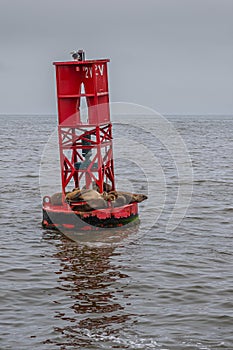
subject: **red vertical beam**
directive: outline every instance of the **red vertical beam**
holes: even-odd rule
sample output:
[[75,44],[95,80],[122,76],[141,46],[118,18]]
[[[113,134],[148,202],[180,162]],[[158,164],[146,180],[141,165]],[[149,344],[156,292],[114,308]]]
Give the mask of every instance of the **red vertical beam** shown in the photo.
[[[92,64],[92,69],[93,75],[92,80],[93,78],[93,85],[94,89],[93,91],[94,93],[93,104],[91,116],[91,123],[93,123],[93,116],[95,116],[96,125],[100,124],[99,123],[98,106],[97,86],[96,78],[95,65],[96,64]],[[98,144],[100,143],[100,131],[98,128],[98,133],[97,133],[99,137]]]
[[64,157],[62,143],[62,134],[60,124],[58,127],[58,136],[59,144],[60,162],[60,168],[61,176],[62,194],[62,200],[64,204],[65,198],[65,182],[64,165]]
[[112,189],[115,190],[115,185],[114,170],[113,152],[113,148],[112,135],[112,125],[110,122],[109,135],[109,136],[111,140],[111,153],[110,157],[111,159],[110,161],[111,165],[112,181]]
[[[77,154],[75,144],[76,139],[77,139],[76,133],[76,129],[74,128],[72,128],[72,160],[73,166],[77,161]],[[73,175],[75,187],[76,189],[79,186],[78,175],[76,171],[75,171],[74,175]]]
[[96,128],[96,134],[97,146],[97,150],[98,168],[98,182],[100,193],[104,192],[103,191],[103,179],[102,158],[101,147],[100,132],[100,128],[98,125]]

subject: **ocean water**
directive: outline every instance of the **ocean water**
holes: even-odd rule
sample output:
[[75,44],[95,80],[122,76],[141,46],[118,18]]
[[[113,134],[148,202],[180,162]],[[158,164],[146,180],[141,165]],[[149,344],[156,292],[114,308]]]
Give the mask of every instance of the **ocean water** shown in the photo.
[[[233,183],[232,162],[233,136],[233,116],[170,116],[171,134],[164,134],[156,125],[150,124],[151,135],[134,127],[126,129],[121,125],[115,125],[116,135],[139,142],[140,149],[145,149],[143,160],[140,164],[135,160],[130,163],[131,156],[129,143],[129,159],[121,158],[123,150],[119,149],[115,162],[118,186],[132,187],[136,191],[149,192],[149,200],[140,204],[140,224],[132,228],[123,228],[120,233],[106,232],[102,238],[94,242],[89,238],[74,235],[71,241],[66,235],[41,229],[41,216],[40,169],[45,147],[56,125],[56,116],[1,116],[0,171],[1,186],[0,307],[0,350],[108,349],[207,350],[233,349]],[[181,140],[173,135],[181,135],[186,151],[176,145]],[[167,226],[173,212],[173,227]],[[134,147],[132,153],[139,157]],[[180,204],[176,210],[177,197]]]

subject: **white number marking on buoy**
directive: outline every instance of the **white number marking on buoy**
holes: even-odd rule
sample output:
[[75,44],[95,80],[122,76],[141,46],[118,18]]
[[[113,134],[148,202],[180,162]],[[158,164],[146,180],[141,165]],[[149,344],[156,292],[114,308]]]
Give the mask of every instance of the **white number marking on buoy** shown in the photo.
[[102,63],[101,67],[99,64],[98,66],[100,73],[101,76],[103,76],[104,69],[104,65]]
[[[104,73],[104,66],[103,64],[101,65],[95,65],[95,75],[98,76],[100,74],[102,77]],[[86,79],[91,78],[92,78],[92,67],[85,66],[84,65],[83,70],[85,73],[85,77]]]
[[97,77],[100,73],[101,76],[103,76],[104,66],[105,65],[95,65],[95,73]]
[[84,65],[83,70],[85,73],[85,77],[86,79],[91,78],[92,78],[92,67],[89,67],[85,66]]

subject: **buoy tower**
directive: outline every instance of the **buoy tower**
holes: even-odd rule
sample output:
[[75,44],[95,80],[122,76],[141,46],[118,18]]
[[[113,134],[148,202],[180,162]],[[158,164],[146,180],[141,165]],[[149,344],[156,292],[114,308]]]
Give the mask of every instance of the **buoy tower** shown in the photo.
[[[107,66],[110,59],[85,60],[85,54],[83,50],[72,52],[73,60],[65,62],[54,62],[56,74],[58,121],[58,133],[60,157],[61,187],[60,197],[58,193],[55,201],[48,195],[43,198],[43,227],[47,228],[68,229],[96,229],[100,227],[112,227],[121,226],[137,219],[138,215],[138,203],[134,202],[115,208],[110,201],[108,207],[103,209],[94,209],[86,212],[82,209],[84,203],[80,201],[71,204],[66,202],[66,194],[74,188],[97,189],[101,195],[105,191],[114,191],[115,187],[112,139],[112,124],[110,118],[108,76]],[[83,100],[86,106],[86,114],[82,109]]]

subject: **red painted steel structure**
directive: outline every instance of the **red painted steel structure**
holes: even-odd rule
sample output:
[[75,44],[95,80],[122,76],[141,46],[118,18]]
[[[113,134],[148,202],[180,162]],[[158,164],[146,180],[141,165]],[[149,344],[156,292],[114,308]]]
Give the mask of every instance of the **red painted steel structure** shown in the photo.
[[[112,125],[110,119],[107,64],[110,60],[104,59],[102,60],[70,61],[68,62],[55,62],[56,70],[57,94],[58,104],[59,140],[61,171],[62,187],[63,193],[67,192],[71,183],[72,188],[87,186],[85,188],[90,188],[93,182],[97,184],[101,194],[103,191],[103,186],[104,182],[110,185],[113,190],[115,189],[112,147]],[[80,109],[81,107],[81,99],[85,99],[87,106],[87,119],[83,120]]]
[[[112,146],[112,124],[110,118],[107,64],[110,59],[86,60],[81,55],[81,60],[62,62],[54,62],[56,73],[58,116],[58,129],[62,190],[62,199],[60,204],[53,204],[49,196],[43,197],[43,219],[42,224],[44,228],[94,230],[100,227],[112,227],[121,226],[138,219],[138,204],[134,202],[120,207],[114,207],[109,201],[107,209],[94,209],[85,213],[81,209],[84,202],[69,204],[65,201],[65,194],[75,188],[91,188],[96,185],[101,194],[108,185],[108,190],[115,190],[113,155]],[[82,100],[87,103],[86,116],[82,112]]]

